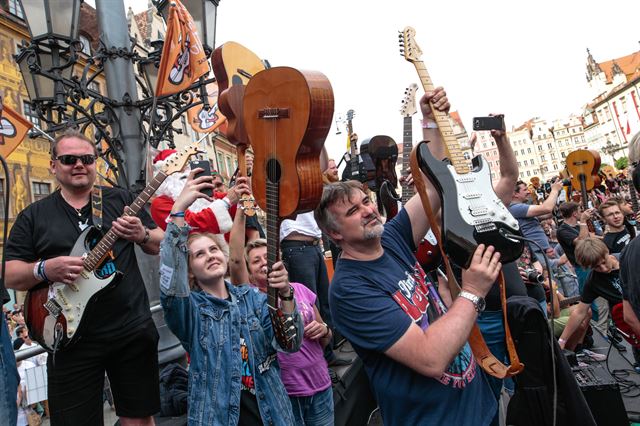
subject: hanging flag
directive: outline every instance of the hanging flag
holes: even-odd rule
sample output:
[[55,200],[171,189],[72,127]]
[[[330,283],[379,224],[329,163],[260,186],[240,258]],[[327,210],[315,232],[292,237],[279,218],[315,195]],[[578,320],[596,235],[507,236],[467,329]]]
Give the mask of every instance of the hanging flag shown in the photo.
[[167,31],[163,47],[158,73],[157,86],[155,92],[156,96],[170,95],[183,91],[189,87],[201,77],[209,73],[208,61],[201,42],[194,26],[193,19],[187,10],[178,0],[172,0],[167,26]]
[[211,82],[206,88],[208,96],[209,110],[205,110],[203,104],[200,104],[191,108],[187,112],[188,120],[193,130],[199,133],[209,133],[219,128],[228,119],[218,110],[218,86],[216,82]]
[[31,122],[23,117],[8,106],[3,106],[0,112],[0,155],[6,159],[17,147],[21,143],[28,131],[33,125]]

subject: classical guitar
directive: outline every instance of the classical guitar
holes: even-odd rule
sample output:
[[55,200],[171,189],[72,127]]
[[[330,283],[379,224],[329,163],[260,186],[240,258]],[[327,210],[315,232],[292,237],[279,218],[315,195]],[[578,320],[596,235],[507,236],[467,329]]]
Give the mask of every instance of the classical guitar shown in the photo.
[[[34,340],[47,350],[55,352],[71,345],[82,335],[85,313],[96,301],[101,293],[117,285],[120,280],[120,273],[116,272],[106,277],[100,277],[94,272],[109,253],[118,238],[111,228],[100,240],[93,249],[89,249],[91,243],[101,233],[95,227],[88,227],[80,234],[69,255],[83,257],[83,271],[72,284],[53,282],[43,282],[28,291],[25,301],[25,319]],[[198,140],[185,148],[167,162],[129,207],[127,206],[125,215],[130,216],[136,215],[140,211],[166,178],[171,174],[182,170],[190,157],[198,152]]]
[[[248,176],[245,155],[249,145],[249,139],[244,125],[243,108],[243,98],[246,85],[253,75],[265,69],[265,65],[260,58],[247,48],[235,42],[227,42],[215,49],[212,58],[213,71],[219,86],[220,94],[218,100],[220,111],[226,116],[228,124],[226,135],[227,139],[236,147],[238,166],[238,176]],[[253,216],[256,210],[254,198],[250,195],[243,194],[238,204],[246,216]]]
[[[598,151],[588,150],[576,150],[568,154],[566,158],[566,168],[571,177],[572,186],[579,189],[581,193],[581,201],[583,209],[586,210],[589,208],[588,199],[588,192],[598,185],[599,180],[598,173],[601,161]],[[587,221],[589,232],[595,232],[595,227],[591,219]]]
[[[253,172],[252,187],[257,203],[267,214],[267,256],[269,272],[279,257],[279,231],[281,221],[286,218],[295,218],[297,214],[310,211],[316,207],[320,200],[323,184],[319,158],[332,121],[334,102],[332,87],[326,77],[319,72],[301,71],[287,67],[274,67],[254,75],[245,89],[243,108],[246,129],[255,154]],[[285,317],[278,303],[279,297],[277,289],[269,287],[267,291],[269,311],[275,335],[282,347],[291,347],[296,333],[291,317]]]
[[611,316],[616,328],[620,332],[627,342],[637,349],[640,349],[640,338],[636,335],[632,329],[624,320],[623,307],[623,303],[619,303],[612,307]]
[[[485,159],[479,155],[473,158],[471,171],[452,129],[448,114],[432,108],[439,131],[448,153],[448,160],[442,161],[433,157],[425,141],[418,148],[418,162],[420,170],[412,170],[414,176],[421,170],[429,179],[438,191],[442,202],[442,225],[441,229],[445,250],[453,262],[464,268],[469,266],[473,254],[479,244],[492,245],[501,255],[501,261],[506,263],[519,259],[524,247],[522,242],[508,237],[509,234],[520,236],[518,223],[497,195],[493,192],[489,166]],[[405,59],[414,64],[425,91],[433,91],[435,88],[424,64],[420,59],[422,53],[414,39],[415,31],[412,27],[406,27],[400,36],[401,51]]]
[[[414,83],[405,89],[400,111],[403,118],[403,134],[402,163],[401,176],[407,178],[410,173],[410,158],[413,147],[412,136],[412,117],[417,111],[415,99],[418,85]],[[401,195],[399,198],[395,190],[396,185],[392,185],[390,181],[384,181],[381,186],[378,197],[385,211],[387,220],[391,220],[398,213],[398,199],[403,207],[415,193],[414,189],[406,184],[402,184]],[[441,259],[441,255],[432,231],[430,230],[420,243],[415,253],[416,258],[425,271],[430,271],[436,268],[439,264]]]

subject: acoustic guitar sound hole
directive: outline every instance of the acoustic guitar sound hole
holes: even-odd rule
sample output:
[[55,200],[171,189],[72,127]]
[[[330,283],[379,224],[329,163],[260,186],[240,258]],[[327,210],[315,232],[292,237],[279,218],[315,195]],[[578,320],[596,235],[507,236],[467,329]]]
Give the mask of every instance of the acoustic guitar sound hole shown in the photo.
[[281,167],[279,162],[275,159],[270,159],[267,163],[267,168],[266,172],[268,181],[272,183],[276,183],[280,181],[281,175]]

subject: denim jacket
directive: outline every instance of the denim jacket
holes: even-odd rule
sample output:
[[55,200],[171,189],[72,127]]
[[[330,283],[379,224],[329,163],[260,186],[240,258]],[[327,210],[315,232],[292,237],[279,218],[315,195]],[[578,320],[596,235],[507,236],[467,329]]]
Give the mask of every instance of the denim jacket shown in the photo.
[[[161,248],[160,282],[161,292],[161,301],[167,325],[190,354],[188,412],[188,424],[209,425],[237,425],[239,420],[242,372],[241,368],[240,335],[244,337],[246,341],[260,414],[265,425],[294,425],[290,402],[280,377],[280,370],[275,350],[283,350],[276,344],[268,311],[266,295],[249,285],[235,286],[225,282],[232,301],[223,300],[201,291],[190,291],[187,275],[188,262],[186,242],[189,230],[188,225],[181,228],[169,222]],[[303,324],[296,307],[294,317],[297,333],[294,352],[299,349],[303,335]]]

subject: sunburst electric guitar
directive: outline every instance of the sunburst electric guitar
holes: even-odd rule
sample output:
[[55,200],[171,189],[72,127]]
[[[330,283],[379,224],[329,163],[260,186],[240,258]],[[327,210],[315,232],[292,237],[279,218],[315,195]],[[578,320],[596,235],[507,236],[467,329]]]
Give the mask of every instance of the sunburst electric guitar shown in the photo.
[[[82,333],[85,315],[102,292],[119,284],[121,274],[117,272],[105,277],[100,277],[94,272],[109,253],[118,238],[112,228],[102,237],[93,249],[89,250],[89,244],[101,232],[94,227],[88,227],[80,234],[69,255],[82,257],[84,270],[71,285],[57,282],[42,282],[28,292],[25,302],[25,319],[33,338],[45,349],[53,352],[64,349],[76,341]],[[127,209],[125,215],[130,216],[136,215],[144,206],[157,189],[168,176],[183,169],[190,157],[198,152],[198,142],[194,142],[185,148],[167,163]]]

